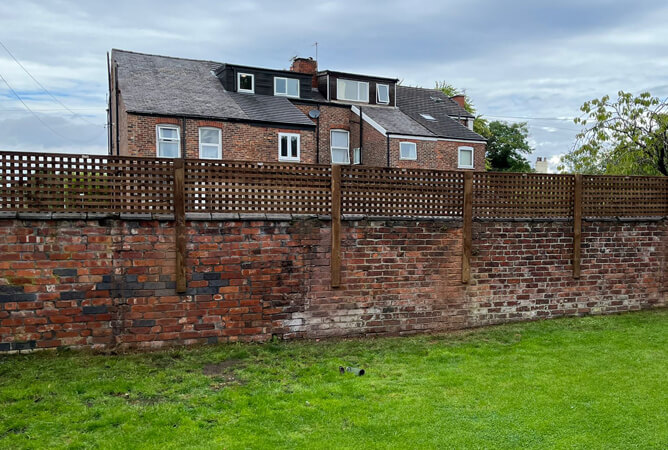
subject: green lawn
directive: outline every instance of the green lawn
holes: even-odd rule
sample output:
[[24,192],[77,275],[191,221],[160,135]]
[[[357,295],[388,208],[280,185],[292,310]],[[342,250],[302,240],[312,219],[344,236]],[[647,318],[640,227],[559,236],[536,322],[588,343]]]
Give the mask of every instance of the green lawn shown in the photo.
[[[416,337],[257,344],[235,344],[113,356],[67,351],[0,357],[0,448],[87,447],[116,448],[172,448],[195,447],[228,448],[438,448],[455,447],[668,448],[668,309],[649,312],[516,324],[466,332]],[[363,378],[337,372],[340,365],[364,367],[368,373]]]

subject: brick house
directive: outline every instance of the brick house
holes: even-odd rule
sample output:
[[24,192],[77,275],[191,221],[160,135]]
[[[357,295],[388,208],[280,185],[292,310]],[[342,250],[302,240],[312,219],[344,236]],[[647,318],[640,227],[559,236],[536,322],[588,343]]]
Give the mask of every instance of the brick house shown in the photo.
[[449,97],[437,90],[400,86],[397,79],[330,71],[317,71],[317,62],[309,58],[296,58],[289,70],[277,70],[208,61],[159,56],[113,49],[110,56],[109,154],[173,158],[177,157],[275,162],[359,164],[375,166],[456,170],[484,170],[485,139],[472,131],[473,116],[462,107],[463,97]]

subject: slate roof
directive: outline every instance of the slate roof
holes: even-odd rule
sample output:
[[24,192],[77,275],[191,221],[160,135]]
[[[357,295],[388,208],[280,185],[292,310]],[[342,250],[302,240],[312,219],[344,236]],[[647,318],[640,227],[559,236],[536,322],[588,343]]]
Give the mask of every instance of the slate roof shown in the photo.
[[285,97],[265,95],[259,95],[231,92],[226,92],[241,108],[248,118],[253,121],[271,122],[302,125],[311,126],[315,126],[311,120]]
[[388,133],[409,135],[434,137],[433,133],[415,121],[405,114],[400,109],[393,107],[382,107],[364,106],[362,109],[362,114],[382,126]]
[[[214,72],[224,64],[219,62],[160,56],[113,49],[111,57],[118,65],[118,83],[124,103],[128,112],[251,121],[314,127],[314,123],[287,98],[268,95],[253,95],[226,91]],[[486,140],[458,122],[456,118],[473,118],[473,116],[439,90],[397,86],[397,107],[385,106],[363,106],[363,112],[390,133],[481,141]],[[328,101],[314,88],[312,101],[324,103]],[[432,115],[437,120],[431,121],[423,118],[420,113]]]
[[[397,105],[405,114],[431,132],[434,136],[448,138],[470,140],[485,142],[485,138],[460,123],[456,118],[473,118],[474,116],[461,107],[453,100],[438,90],[409,87],[397,86]],[[436,120],[427,120],[419,114],[429,114]]]
[[220,81],[213,72],[223,64],[218,62],[177,58],[131,52],[114,49],[112,53],[112,60],[118,63],[118,83],[127,111],[140,113],[176,115],[282,123],[296,125],[314,126],[313,122],[294,106],[287,98],[279,97],[241,94],[225,91]]

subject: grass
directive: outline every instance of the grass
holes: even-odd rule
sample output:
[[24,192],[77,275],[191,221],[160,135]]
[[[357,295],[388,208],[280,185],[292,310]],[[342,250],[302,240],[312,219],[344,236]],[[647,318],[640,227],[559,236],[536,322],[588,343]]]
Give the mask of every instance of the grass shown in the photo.
[[[604,316],[515,324],[460,333],[399,338],[224,345],[115,356],[68,351],[0,356],[0,448],[88,447],[111,448],[402,448],[485,447],[668,448],[668,309],[615,316]],[[340,365],[363,367],[368,372],[363,378],[337,372]]]

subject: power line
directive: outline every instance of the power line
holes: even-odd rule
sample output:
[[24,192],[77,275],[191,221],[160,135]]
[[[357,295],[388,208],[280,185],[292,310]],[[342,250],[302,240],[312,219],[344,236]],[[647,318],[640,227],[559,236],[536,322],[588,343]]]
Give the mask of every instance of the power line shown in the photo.
[[573,121],[575,118],[570,118],[548,117],[536,117],[514,116],[499,116],[483,114],[481,115],[485,117],[500,118],[514,119],[529,120],[544,120],[567,121]]
[[[40,108],[38,109],[33,107],[33,111],[42,112],[53,112],[62,111],[64,108]],[[24,111],[24,108],[5,108],[0,110],[0,112],[7,112]],[[100,107],[96,108],[73,108],[74,110],[87,111],[100,111]],[[105,112],[106,115],[106,111],[102,110],[101,112]]]
[[49,125],[35,112],[30,108],[12,87],[0,72],[0,78],[7,86],[10,90],[23,105],[44,127],[48,129],[55,134],[65,139],[76,143],[85,144],[89,143],[97,139],[105,132],[104,130],[92,139],[84,141],[81,141],[64,136]]
[[74,116],[82,119],[90,124],[97,126],[101,126],[98,124],[96,124],[90,121],[85,117],[78,114],[68,107],[57,98],[38,81],[21,63],[4,44],[1,40],[0,44],[4,49],[12,58],[28,75],[35,83],[55,101],[68,111]]

